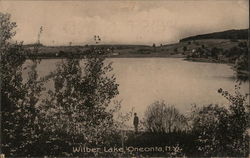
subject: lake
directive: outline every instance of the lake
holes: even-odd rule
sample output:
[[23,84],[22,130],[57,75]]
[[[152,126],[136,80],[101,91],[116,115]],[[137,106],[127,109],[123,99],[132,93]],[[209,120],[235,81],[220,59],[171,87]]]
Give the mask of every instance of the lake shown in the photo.
[[[234,78],[234,72],[229,65],[212,63],[194,62],[185,61],[181,58],[110,58],[106,61],[112,61],[115,75],[119,84],[119,90],[120,94],[115,98],[118,100],[122,100],[122,111],[129,111],[134,106],[134,111],[138,113],[139,117],[142,117],[148,105],[158,100],[163,100],[167,103],[171,104],[178,108],[183,113],[188,112],[191,108],[191,104],[196,104],[199,106],[210,104],[210,103],[219,104],[227,103],[226,99],[216,92],[220,87],[232,93],[234,92],[235,79]],[[56,63],[61,61],[63,59],[44,59],[38,66],[38,73],[40,77],[48,74],[56,68]],[[241,90],[249,93],[249,83],[243,83]],[[48,89],[54,84],[49,83],[46,85]],[[28,61],[24,64],[28,64]]]

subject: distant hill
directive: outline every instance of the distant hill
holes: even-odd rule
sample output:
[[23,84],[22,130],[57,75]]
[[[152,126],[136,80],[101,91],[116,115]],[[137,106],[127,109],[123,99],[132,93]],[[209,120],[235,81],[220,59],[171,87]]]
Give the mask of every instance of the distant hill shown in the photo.
[[248,39],[248,30],[250,29],[242,29],[240,30],[229,30],[221,32],[218,32],[206,34],[198,35],[184,38],[179,41],[181,42],[193,40],[210,39]]

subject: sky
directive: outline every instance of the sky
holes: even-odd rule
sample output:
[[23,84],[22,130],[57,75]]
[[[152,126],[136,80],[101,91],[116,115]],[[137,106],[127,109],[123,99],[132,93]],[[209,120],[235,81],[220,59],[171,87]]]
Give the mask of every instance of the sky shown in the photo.
[[232,29],[244,29],[249,28],[249,4],[248,0],[155,0],[103,0],[89,1],[91,0],[79,1],[34,1],[30,0],[22,1],[10,1],[0,0],[0,12],[9,13],[12,15],[12,21],[16,22],[18,26],[16,30],[17,33],[13,40],[22,41],[26,44],[37,42],[38,37],[38,33],[41,26],[44,28],[40,38],[41,43],[48,45],[67,45],[72,41],[72,45],[93,44],[94,35],[99,35],[102,40],[102,44],[141,44],[152,45],[152,43],[163,44],[176,43],[182,38],[194,35],[206,33],[222,31]]

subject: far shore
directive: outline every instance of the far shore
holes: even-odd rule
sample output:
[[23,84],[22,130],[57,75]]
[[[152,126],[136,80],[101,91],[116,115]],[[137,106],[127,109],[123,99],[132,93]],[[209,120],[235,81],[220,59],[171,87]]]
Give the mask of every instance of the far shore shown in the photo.
[[[131,54],[129,55],[126,54],[122,55],[115,55],[107,56],[107,58],[185,58],[185,55],[179,54],[172,54],[174,55],[166,54]],[[77,58],[82,59],[87,57],[83,55],[79,56],[78,55],[74,56],[70,57],[72,56],[38,56],[40,55],[33,57],[27,57],[27,59],[54,59],[71,58]]]
[[[224,62],[212,59],[206,58],[186,58],[186,56],[182,54],[158,54],[154,53],[156,54],[129,54],[113,55],[105,57],[107,58],[183,58],[183,60],[191,62],[199,62],[210,63],[227,64],[231,66],[233,66],[233,63]],[[76,56],[71,56],[73,57],[67,56],[41,56],[31,57],[27,57],[27,59],[59,59],[74,58],[83,59],[87,57],[83,55],[79,56],[78,55]]]
[[212,59],[206,58],[186,58],[183,60],[194,62],[199,62],[212,63],[225,64],[229,64],[227,65],[233,66],[233,63],[225,62]]

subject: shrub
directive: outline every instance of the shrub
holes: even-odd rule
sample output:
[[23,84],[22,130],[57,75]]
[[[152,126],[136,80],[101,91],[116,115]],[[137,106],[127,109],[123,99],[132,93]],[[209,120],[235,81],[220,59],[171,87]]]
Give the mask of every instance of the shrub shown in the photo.
[[195,108],[192,113],[193,115],[193,131],[196,136],[197,144],[197,149],[206,156],[246,156],[249,151],[248,137],[246,131],[247,127],[249,124],[249,104],[247,101],[248,94],[243,95],[238,92],[240,87],[236,85],[235,90],[235,96],[219,88],[218,92],[224,96],[230,103],[228,108],[210,104],[212,105],[205,106],[201,108]]
[[228,143],[227,140],[227,136],[224,134],[229,131],[227,126],[228,122],[227,118],[228,116],[228,111],[224,108],[217,105],[211,105],[213,104],[206,106],[205,106],[201,108],[197,108],[194,112],[195,116],[193,120],[193,131],[196,135],[197,145],[197,150],[201,151],[204,155],[205,156],[224,156],[228,154],[223,152],[227,151],[229,149],[225,149]]
[[147,131],[155,133],[169,133],[178,131],[182,131],[187,129],[187,121],[184,115],[179,112],[173,105],[168,105],[163,102],[165,101],[156,101],[148,107],[145,113],[145,119],[144,124],[146,128]]
[[249,147],[247,135],[247,127],[249,127],[249,122],[250,122],[249,118],[250,110],[250,106],[248,100],[249,95],[248,93],[244,95],[240,93],[240,83],[239,85],[235,85],[235,94],[231,94],[226,91],[222,89],[220,89],[217,91],[229,101],[229,113],[228,118],[229,124],[229,130],[227,135],[230,137],[230,144],[231,151],[235,151],[233,156],[245,156],[246,152]]

